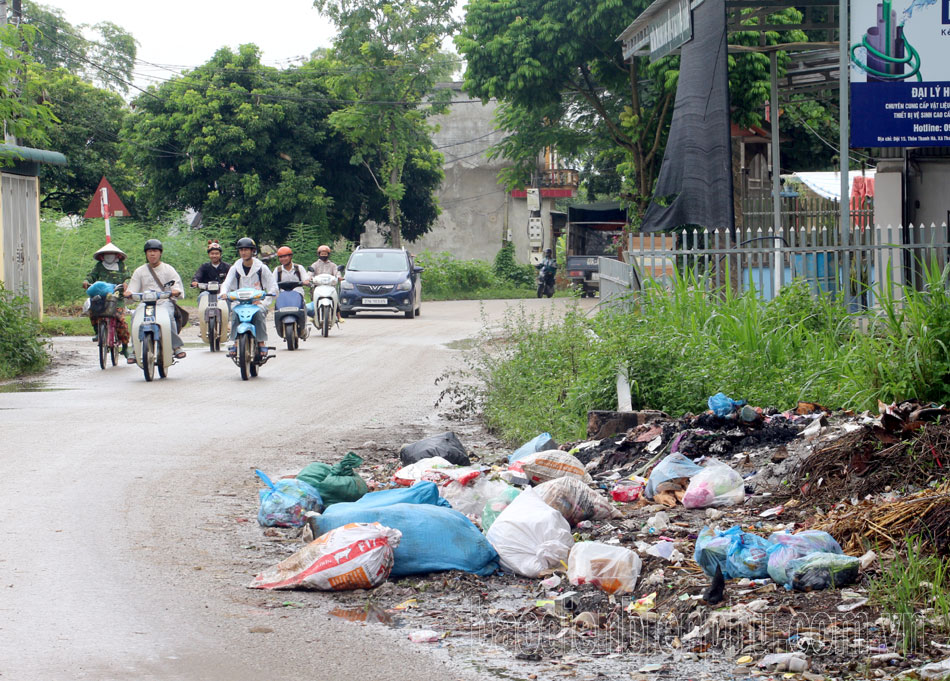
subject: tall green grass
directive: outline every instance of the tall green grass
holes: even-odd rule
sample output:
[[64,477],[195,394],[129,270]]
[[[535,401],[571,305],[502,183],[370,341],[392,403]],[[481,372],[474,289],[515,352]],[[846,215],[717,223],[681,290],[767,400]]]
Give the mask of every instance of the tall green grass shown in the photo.
[[495,264],[475,259],[459,259],[448,253],[433,253],[427,250],[416,255],[416,264],[425,268],[422,277],[422,289],[424,298],[430,300],[506,298],[528,297],[535,294],[532,266],[515,264],[511,258],[512,249],[506,245],[500,252]]
[[638,298],[632,311],[604,312],[590,319],[575,309],[562,319],[531,317],[522,311],[512,313],[492,338],[485,337],[469,357],[470,373],[476,377],[483,414],[488,425],[510,440],[523,441],[545,430],[564,440],[585,436],[587,410],[616,408],[616,373],[622,367],[630,379],[634,408],[660,409],[674,415],[705,410],[707,397],[720,391],[757,405],[790,408],[800,400],[817,401],[832,407],[873,408],[878,400],[916,398],[941,402],[950,398],[950,300],[946,288],[949,272],[930,269],[924,291],[903,290],[899,298],[884,298],[879,315],[870,318],[850,313],[842,304],[825,295],[813,296],[806,282],[797,282],[766,303],[751,290],[737,295],[726,290],[710,293],[704,282],[692,276],[675,277],[669,290],[649,286]]

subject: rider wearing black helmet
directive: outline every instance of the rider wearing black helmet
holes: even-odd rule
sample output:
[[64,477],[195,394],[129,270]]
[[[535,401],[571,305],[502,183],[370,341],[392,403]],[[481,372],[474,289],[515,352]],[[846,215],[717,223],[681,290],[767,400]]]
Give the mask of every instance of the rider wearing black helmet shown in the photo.
[[[162,262],[163,244],[157,239],[148,239],[144,246],[144,250],[147,262],[134,271],[125,290],[125,296],[130,298],[133,293],[141,293],[151,290],[169,289],[175,296],[182,297],[184,293],[184,288],[180,276],[174,268],[166,263]],[[172,339],[172,347],[175,358],[179,359],[184,358],[186,354],[182,348],[183,344],[178,332],[174,312],[174,306],[171,300],[163,300],[158,303],[156,310],[168,315]],[[130,356],[128,362],[135,363],[134,357]]]
[[[266,343],[267,337],[265,320],[268,307],[279,291],[273,273],[256,257],[257,247],[253,239],[245,237],[238,240],[236,244],[240,258],[230,269],[221,290],[220,297],[225,297],[228,292],[243,288],[251,288],[264,291],[268,294],[256,304],[261,308],[254,316],[255,329],[258,342],[264,347]],[[228,349],[228,354],[233,356],[235,349],[233,343],[235,339],[237,326],[236,312],[232,312],[230,338],[232,343]]]

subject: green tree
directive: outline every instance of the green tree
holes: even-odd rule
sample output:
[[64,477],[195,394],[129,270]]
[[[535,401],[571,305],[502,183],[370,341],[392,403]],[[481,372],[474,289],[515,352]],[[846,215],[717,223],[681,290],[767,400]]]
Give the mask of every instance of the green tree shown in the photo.
[[324,188],[329,181],[321,162],[333,141],[327,118],[331,109],[322,81],[309,77],[305,69],[279,70],[261,65],[258,47],[244,44],[235,52],[222,47],[209,62],[134,99],[134,112],[126,118],[124,133],[129,142],[128,157],[142,172],[141,202],[153,217],[169,209],[196,208],[207,216],[236,223],[256,237],[282,241],[294,224],[326,224],[330,201]]
[[[30,26],[22,26],[19,31],[12,25],[0,26],[0,119],[5,122],[6,132],[18,138],[27,138],[37,140],[41,143],[47,143],[50,128],[56,121],[49,103],[42,101],[41,90],[36,81],[25,76],[31,63],[29,51],[36,34]],[[15,154],[6,153],[0,156],[0,165],[8,165],[17,159]]]
[[[111,22],[105,21],[90,25],[73,26],[64,17],[60,9],[25,0],[23,4],[23,22],[35,30],[36,38],[32,46],[31,53],[35,61],[51,69],[63,68],[95,85],[127,94],[135,63],[138,43],[129,32]],[[84,37],[84,32],[91,34],[92,38]]]
[[[348,67],[337,71],[330,79],[334,93],[346,103],[330,116],[331,123],[353,147],[350,162],[367,170],[387,201],[387,217],[393,247],[401,246],[405,215],[401,209],[407,195],[406,170],[441,174],[441,156],[433,149],[427,117],[446,110],[448,92],[438,93],[434,86],[446,72],[446,59],[440,52],[441,42],[457,28],[451,16],[455,0],[315,0],[314,5],[334,22],[339,30],[331,51],[337,62]],[[415,227],[429,226],[423,214]]]
[[[45,145],[65,154],[69,162],[66,166],[44,165],[41,169],[41,206],[69,213],[78,213],[84,211],[101,177],[106,175],[130,210],[135,182],[135,174],[121,159],[122,152],[119,137],[123,119],[129,110],[118,93],[95,87],[62,68],[45,72],[34,65],[30,71],[30,78],[42,87],[43,97],[49,104],[58,122],[50,128]],[[22,143],[32,146],[41,146],[44,142],[27,135]]]

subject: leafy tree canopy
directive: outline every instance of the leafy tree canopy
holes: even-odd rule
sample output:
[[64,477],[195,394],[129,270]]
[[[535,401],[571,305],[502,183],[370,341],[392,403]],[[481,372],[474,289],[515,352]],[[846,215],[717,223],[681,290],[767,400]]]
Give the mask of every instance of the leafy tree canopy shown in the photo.
[[209,62],[182,76],[151,89],[134,100],[135,112],[126,119],[124,134],[129,142],[128,157],[142,171],[142,203],[153,216],[168,209],[194,207],[206,215],[236,223],[255,237],[282,240],[294,223],[325,224],[330,201],[324,188],[328,182],[321,160],[327,157],[330,133],[327,118],[331,109],[322,81],[308,77],[306,70],[290,69],[283,71],[261,65],[258,47],[244,44],[235,52],[222,47]]
[[[47,144],[50,129],[56,121],[51,106],[42,100],[40,87],[36,80],[26,77],[29,66],[32,62],[28,52],[37,34],[31,27],[24,26],[18,31],[13,25],[2,25],[0,29],[0,91],[0,120],[5,121],[6,132],[20,139],[33,139],[42,144]],[[0,165],[8,165],[16,159],[10,155],[0,156]]]

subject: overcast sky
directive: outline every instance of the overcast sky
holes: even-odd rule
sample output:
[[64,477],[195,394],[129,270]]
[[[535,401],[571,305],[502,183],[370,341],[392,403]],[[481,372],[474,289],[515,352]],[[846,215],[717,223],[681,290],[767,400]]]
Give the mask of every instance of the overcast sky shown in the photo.
[[[309,55],[316,47],[329,47],[334,31],[332,24],[313,7],[312,0],[272,0],[268,4],[255,0],[195,0],[179,3],[154,3],[128,0],[40,0],[39,4],[59,8],[67,20],[74,26],[108,20],[128,30],[139,43],[138,59],[169,67],[175,70],[197,66],[205,62],[222,46],[236,47],[245,43],[254,43],[262,49],[264,64],[284,67],[290,60]],[[169,71],[140,63],[136,67],[135,84],[141,87],[155,82],[154,77],[166,79],[175,75]]]

